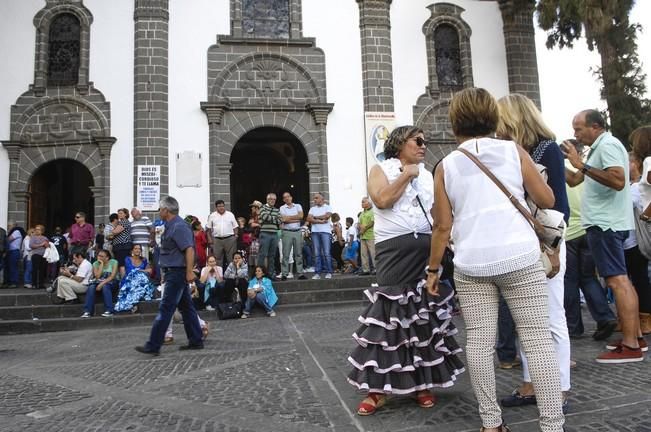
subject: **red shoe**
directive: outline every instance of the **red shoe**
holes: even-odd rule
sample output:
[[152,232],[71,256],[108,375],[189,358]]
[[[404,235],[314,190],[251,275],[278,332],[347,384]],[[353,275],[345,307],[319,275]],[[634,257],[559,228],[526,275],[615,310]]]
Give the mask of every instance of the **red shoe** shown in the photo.
[[[645,338],[641,337],[638,337],[638,341],[639,347],[643,353],[648,351],[648,344]],[[609,343],[606,347],[606,349],[611,350],[615,350],[618,346],[622,345],[622,339],[619,339],[612,343]]]
[[358,406],[357,414],[361,416],[367,416],[373,414],[386,403],[386,395],[379,393],[369,393],[368,395]]
[[613,350],[603,353],[597,357],[596,362],[606,364],[618,364],[634,362],[639,362],[644,360],[644,354],[640,348],[631,348],[623,344],[618,346]]
[[424,408],[430,408],[434,406],[436,402],[435,396],[429,391],[421,391],[423,392],[418,392],[416,395],[416,400],[419,407]]

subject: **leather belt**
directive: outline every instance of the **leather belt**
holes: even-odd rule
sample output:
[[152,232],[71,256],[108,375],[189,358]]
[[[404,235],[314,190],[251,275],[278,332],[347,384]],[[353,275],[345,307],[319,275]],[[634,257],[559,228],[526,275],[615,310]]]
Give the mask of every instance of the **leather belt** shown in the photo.
[[234,234],[232,235],[220,237],[217,236],[214,238],[219,239],[225,239],[230,238],[234,236]]

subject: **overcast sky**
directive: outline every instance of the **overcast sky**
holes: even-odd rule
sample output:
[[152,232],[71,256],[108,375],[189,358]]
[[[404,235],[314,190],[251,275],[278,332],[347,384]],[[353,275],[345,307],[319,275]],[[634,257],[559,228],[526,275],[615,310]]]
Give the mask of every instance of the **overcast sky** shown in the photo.
[[[562,140],[572,136],[571,120],[575,113],[586,108],[605,108],[605,102],[600,100],[599,91],[600,85],[590,69],[600,64],[600,59],[598,53],[589,51],[584,39],[574,44],[574,49],[558,49],[548,50],[545,46],[546,34],[539,30],[537,34],[537,51],[540,75],[542,110],[548,124],[557,135],[557,139]],[[643,25],[643,31],[638,34],[638,53],[647,77],[647,90],[651,90],[651,0],[637,0],[631,16],[631,21]],[[647,91],[647,97],[651,97],[651,92]]]

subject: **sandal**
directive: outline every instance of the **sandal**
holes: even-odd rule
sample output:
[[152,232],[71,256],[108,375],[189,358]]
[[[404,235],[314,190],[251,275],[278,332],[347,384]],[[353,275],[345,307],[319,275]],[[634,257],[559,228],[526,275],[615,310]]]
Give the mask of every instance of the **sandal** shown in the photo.
[[419,407],[424,408],[430,408],[434,406],[436,402],[435,396],[429,391],[423,391],[417,393],[415,398]]
[[[502,423],[498,428],[499,432],[511,432],[510,428],[504,423]],[[484,432],[486,428],[482,427],[481,427],[480,432]]]
[[371,415],[375,413],[377,409],[381,408],[386,402],[386,395],[379,393],[369,393],[365,399],[361,401],[358,407],[357,414],[361,416],[366,416]]
[[172,337],[165,337],[163,345],[170,345],[174,343],[174,338]]

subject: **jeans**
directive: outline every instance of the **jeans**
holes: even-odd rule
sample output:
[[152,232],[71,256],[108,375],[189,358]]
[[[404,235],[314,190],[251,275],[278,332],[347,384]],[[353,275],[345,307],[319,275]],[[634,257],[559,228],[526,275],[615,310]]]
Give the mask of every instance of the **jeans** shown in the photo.
[[31,285],[32,283],[32,261],[30,256],[29,258],[25,258],[24,263],[23,283],[26,285],[28,284]]
[[498,337],[496,345],[496,352],[500,362],[513,362],[515,359],[517,354],[516,343],[516,331],[515,323],[507,304],[502,295],[500,295],[498,314]]
[[312,238],[315,255],[315,274],[324,273],[332,273],[332,269],[331,244],[331,234],[328,232],[312,232]]
[[257,260],[257,264],[260,265],[265,266],[265,257],[269,263],[266,264],[266,268],[270,275],[275,275],[275,260],[278,247],[278,236],[276,232],[261,232],[259,237],[260,245]]
[[[101,292],[102,291],[104,306],[104,310],[114,314],[113,301],[113,295],[112,290],[115,285],[115,281],[110,281],[102,286]],[[86,293],[86,297],[84,307],[84,311],[94,315],[94,308],[96,292],[96,289],[100,282],[101,281],[96,281],[89,284],[88,289]]]
[[269,304],[263,291],[256,294],[254,299],[247,297],[245,304],[244,313],[248,315],[251,311],[255,303],[258,303],[263,306],[266,312],[271,312],[272,308]]
[[152,327],[149,339],[145,345],[145,350],[153,352],[159,352],[164,340],[165,334],[177,307],[181,313],[183,320],[184,328],[189,341],[189,345],[198,346],[203,345],[202,338],[202,332],[196,310],[192,301],[188,284],[185,279],[185,269],[181,268],[168,269],[165,275],[165,287],[162,299],[160,303],[159,310]]
[[313,252],[311,243],[307,242],[305,242],[304,241],[302,251],[303,249],[303,260],[304,268],[313,267],[314,267],[313,256]]
[[7,280],[10,285],[15,285],[18,283],[19,271],[20,254],[20,250],[9,250],[7,256]]
[[577,238],[566,242],[567,249],[566,266],[566,272],[564,278],[564,304],[569,334],[575,336],[583,334],[584,330],[581,313],[579,288],[583,293],[589,310],[592,317],[599,326],[607,322],[615,320],[615,316],[608,304],[605,291],[595,276],[595,265],[587,241],[587,235]]

